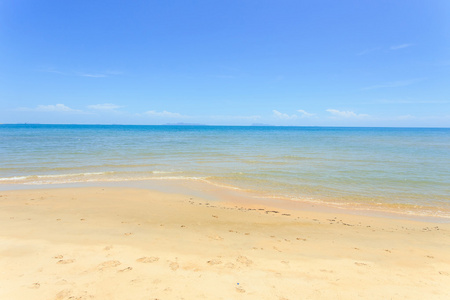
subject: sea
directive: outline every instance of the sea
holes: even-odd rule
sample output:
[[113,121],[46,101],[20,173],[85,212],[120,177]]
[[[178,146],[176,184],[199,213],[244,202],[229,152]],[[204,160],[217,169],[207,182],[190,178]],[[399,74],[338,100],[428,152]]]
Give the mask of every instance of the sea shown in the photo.
[[74,125],[35,125],[31,124],[11,125],[0,125],[0,189],[35,186],[51,187],[60,184],[84,183],[129,182],[139,181],[156,182],[160,180],[184,180],[201,182],[230,189],[238,190],[258,196],[299,202],[318,203],[342,207],[371,209],[381,211],[394,211],[413,215],[432,216],[450,219],[450,128],[366,128],[312,127],[238,126],[190,126]]

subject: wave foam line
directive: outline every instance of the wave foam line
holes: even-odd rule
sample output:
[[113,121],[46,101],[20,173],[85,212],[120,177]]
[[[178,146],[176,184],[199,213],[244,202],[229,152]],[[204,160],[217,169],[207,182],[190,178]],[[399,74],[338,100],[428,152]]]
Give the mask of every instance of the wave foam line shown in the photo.
[[56,178],[71,177],[82,176],[99,175],[112,174],[115,172],[94,172],[92,173],[81,173],[63,174],[43,175],[36,175],[22,176],[6,177],[0,178],[0,181],[7,181],[22,180],[27,179],[44,178],[42,179],[49,178]]

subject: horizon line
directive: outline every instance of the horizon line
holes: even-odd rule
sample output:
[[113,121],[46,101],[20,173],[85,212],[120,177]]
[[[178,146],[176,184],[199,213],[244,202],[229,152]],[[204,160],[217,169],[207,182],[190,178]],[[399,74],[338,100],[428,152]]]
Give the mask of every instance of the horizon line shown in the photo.
[[38,125],[49,126],[47,125],[56,126],[65,126],[69,125],[74,126],[157,126],[190,127],[298,127],[309,128],[313,127],[315,128],[319,127],[324,128],[400,128],[423,129],[450,129],[450,127],[422,126],[350,126],[328,125],[279,125],[263,124],[235,125],[231,125],[199,124],[113,124],[100,124],[88,123],[84,124],[80,123],[0,123],[0,126],[5,125]]

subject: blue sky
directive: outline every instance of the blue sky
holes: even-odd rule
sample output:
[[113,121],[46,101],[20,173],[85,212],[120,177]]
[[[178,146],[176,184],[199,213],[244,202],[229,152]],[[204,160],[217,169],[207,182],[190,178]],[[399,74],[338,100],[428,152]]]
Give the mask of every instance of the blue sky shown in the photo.
[[58,1],[2,0],[0,4],[0,123],[159,124],[179,122],[224,125],[248,125],[254,123],[305,126],[429,126],[450,127],[450,1],[364,1],[360,0],[326,1],[138,1]]

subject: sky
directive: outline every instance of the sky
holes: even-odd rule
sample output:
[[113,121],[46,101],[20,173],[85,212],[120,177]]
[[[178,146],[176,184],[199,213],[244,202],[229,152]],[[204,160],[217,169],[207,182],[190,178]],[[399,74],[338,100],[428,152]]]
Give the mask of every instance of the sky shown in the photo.
[[0,5],[0,123],[89,124],[126,124],[149,125],[182,123],[216,125],[240,125],[263,124],[289,126],[383,126],[406,127],[450,127],[450,1],[366,0],[266,1],[262,0],[154,1],[95,1],[1,0]]

